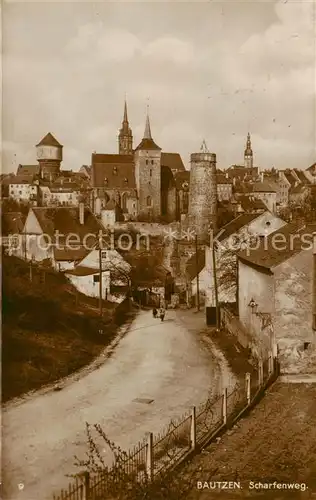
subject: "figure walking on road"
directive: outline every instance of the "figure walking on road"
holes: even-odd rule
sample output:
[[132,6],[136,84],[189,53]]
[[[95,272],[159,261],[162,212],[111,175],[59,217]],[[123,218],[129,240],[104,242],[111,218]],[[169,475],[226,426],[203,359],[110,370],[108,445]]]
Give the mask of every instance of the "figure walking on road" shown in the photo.
[[156,318],[157,318],[158,311],[157,310],[155,306],[153,309],[153,317]]
[[162,308],[161,306],[159,315],[162,322],[163,321],[164,321],[165,314],[165,310],[163,306]]

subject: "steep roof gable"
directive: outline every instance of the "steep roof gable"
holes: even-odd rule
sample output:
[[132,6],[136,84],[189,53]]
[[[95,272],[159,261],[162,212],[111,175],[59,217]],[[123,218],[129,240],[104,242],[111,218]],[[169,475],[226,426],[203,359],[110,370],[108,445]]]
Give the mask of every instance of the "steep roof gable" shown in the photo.
[[49,132],[36,146],[51,146],[62,147],[62,145],[57,141],[53,135]]

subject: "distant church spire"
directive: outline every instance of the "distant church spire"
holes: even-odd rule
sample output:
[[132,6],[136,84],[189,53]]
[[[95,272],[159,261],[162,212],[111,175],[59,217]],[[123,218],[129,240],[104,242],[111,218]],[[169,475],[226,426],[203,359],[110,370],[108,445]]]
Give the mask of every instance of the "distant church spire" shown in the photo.
[[123,123],[127,123],[128,124],[127,108],[127,105],[126,98],[125,96],[124,107],[124,112]]
[[125,96],[124,107],[124,112],[123,117],[122,126],[119,132],[118,138],[119,146],[119,154],[123,155],[128,154],[133,154],[133,140],[132,131],[130,127],[129,126],[127,108],[127,103],[126,98]]
[[151,132],[149,116],[148,107],[147,105],[147,113],[145,129],[144,134],[144,139],[152,139]]
[[253,166],[253,153],[251,143],[251,139],[249,131],[247,135],[246,147],[244,153],[244,166],[250,168],[254,167]]

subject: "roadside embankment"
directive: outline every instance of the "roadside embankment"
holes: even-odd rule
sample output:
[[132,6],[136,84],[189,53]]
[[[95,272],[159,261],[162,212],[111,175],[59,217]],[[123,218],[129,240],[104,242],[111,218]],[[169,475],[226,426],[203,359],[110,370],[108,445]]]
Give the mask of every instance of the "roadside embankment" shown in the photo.
[[127,320],[130,313],[128,306],[125,302],[118,306],[105,301],[103,303],[103,316],[100,318],[97,300],[78,294],[62,274],[49,269],[40,268],[33,264],[31,269],[29,264],[14,257],[2,256],[3,272],[2,294],[3,304],[2,327],[2,397],[4,402],[28,392],[49,384],[78,370],[92,361],[114,339],[118,326]]

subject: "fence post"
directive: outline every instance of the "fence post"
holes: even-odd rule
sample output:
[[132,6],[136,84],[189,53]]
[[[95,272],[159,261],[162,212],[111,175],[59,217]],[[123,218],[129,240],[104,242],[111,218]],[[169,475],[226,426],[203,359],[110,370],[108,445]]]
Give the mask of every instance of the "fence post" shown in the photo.
[[258,364],[258,376],[259,386],[261,387],[263,384],[263,363],[261,358],[260,357]]
[[268,369],[269,377],[273,372],[273,358],[272,351],[269,351],[268,365]]
[[223,420],[223,424],[225,424],[226,426],[227,420],[227,388],[225,388],[223,392],[223,397],[222,401],[223,407],[222,406]]
[[153,433],[149,432],[147,436],[146,457],[146,468],[147,476],[149,481],[152,481],[153,477]]
[[246,390],[247,404],[250,405],[251,399],[251,375],[248,371],[245,376]]
[[196,407],[194,406],[191,411],[191,427],[190,432],[191,446],[191,450],[195,450],[196,448]]
[[90,475],[88,471],[86,471],[83,473],[84,489],[84,500],[90,500]]

